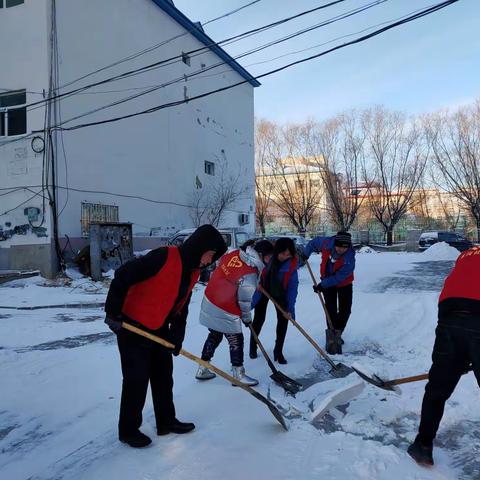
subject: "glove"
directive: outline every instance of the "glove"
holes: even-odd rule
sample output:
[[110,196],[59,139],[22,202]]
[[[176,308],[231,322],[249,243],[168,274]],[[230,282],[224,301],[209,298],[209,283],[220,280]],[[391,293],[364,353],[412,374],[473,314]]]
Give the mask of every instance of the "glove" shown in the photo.
[[122,326],[122,320],[121,316],[115,316],[107,314],[104,321],[108,326],[111,330],[113,332],[116,334],[121,330]]
[[178,356],[182,347],[182,341],[180,341],[174,333],[170,331],[168,331],[161,334],[159,335],[163,338],[170,343],[173,344],[173,348],[168,348],[168,349],[174,356]]
[[249,327],[250,324],[251,326],[252,320],[250,312],[246,317],[242,316],[241,320],[245,326]]
[[308,261],[309,257],[306,255],[302,253],[299,256],[302,262],[305,263]]
[[324,292],[324,288],[321,285],[321,283],[316,284],[318,285],[313,285],[312,287],[314,292],[316,293],[320,293]]
[[182,344],[175,344],[174,349],[173,347],[172,353],[174,356],[178,356],[182,348]]

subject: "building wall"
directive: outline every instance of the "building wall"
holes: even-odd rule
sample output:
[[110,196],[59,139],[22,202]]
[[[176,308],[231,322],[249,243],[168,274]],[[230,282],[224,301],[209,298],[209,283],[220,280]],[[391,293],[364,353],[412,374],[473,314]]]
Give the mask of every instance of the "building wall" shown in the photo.
[[[238,176],[239,185],[251,187],[244,200],[238,201],[222,222],[224,226],[238,226],[238,213],[251,213],[248,229],[254,230],[253,106],[253,87],[247,83],[236,88],[176,107],[118,122],[63,133],[63,139],[58,135],[58,170],[60,222],[60,235],[80,236],[80,201],[119,205],[120,221],[132,222],[134,234],[148,233],[151,228],[162,227],[168,233],[192,225],[188,206],[197,186],[201,184],[205,189],[212,182],[218,182],[221,163],[225,163],[229,175]],[[85,74],[133,53],[185,32],[181,26],[150,0],[82,0],[63,0],[57,4],[61,84],[67,83]],[[139,92],[138,87],[158,85],[221,61],[214,53],[209,51],[192,58],[189,67],[181,61],[137,76],[100,86],[62,101],[62,121]],[[244,79],[227,64],[198,76],[140,97],[131,101],[65,124],[69,126],[128,114],[209,91]],[[204,46],[191,35],[187,34],[156,49],[152,52],[66,87],[65,91]],[[216,176],[210,176],[204,172],[204,161],[216,163]]]
[[[0,137],[0,268],[15,268],[16,260],[11,260],[10,246],[17,245],[37,259],[37,249],[49,250],[50,236],[50,218],[47,201],[44,208],[42,196],[42,175],[43,155],[34,153],[31,147],[31,138],[15,137]],[[25,0],[25,4],[0,10],[0,88],[14,90],[27,89],[27,104],[43,99],[43,90],[48,90],[49,23],[50,18],[47,0]],[[44,128],[44,106],[27,113],[27,132]],[[35,207],[45,213],[45,219],[42,224],[42,213],[37,221],[29,222],[24,212],[27,207]],[[31,225],[42,226],[38,234],[32,232]],[[10,238],[6,239],[2,233],[9,232]]]

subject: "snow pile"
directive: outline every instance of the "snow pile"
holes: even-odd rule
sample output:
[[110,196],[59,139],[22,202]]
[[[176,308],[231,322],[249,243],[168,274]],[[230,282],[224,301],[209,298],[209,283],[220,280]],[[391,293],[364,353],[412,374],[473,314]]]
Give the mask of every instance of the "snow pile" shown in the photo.
[[365,246],[363,247],[357,251],[357,253],[368,254],[375,254],[377,253],[375,250],[368,246]]
[[428,260],[456,260],[460,253],[456,248],[452,247],[446,242],[438,242],[429,247],[423,254],[422,257]]

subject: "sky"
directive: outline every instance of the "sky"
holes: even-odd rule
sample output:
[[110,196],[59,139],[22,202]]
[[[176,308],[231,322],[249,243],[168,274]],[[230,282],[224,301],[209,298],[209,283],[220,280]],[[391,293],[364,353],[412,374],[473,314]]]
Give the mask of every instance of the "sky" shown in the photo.
[[[480,2],[476,0],[460,0],[442,10],[389,31],[365,42],[342,49],[260,80],[262,85],[255,89],[255,113],[257,117],[283,122],[301,122],[308,118],[325,120],[343,111],[355,108],[361,109],[381,104],[390,109],[400,110],[408,114],[420,114],[446,108],[454,109],[480,98],[480,38],[478,34],[480,14]],[[375,4],[367,10],[327,26],[322,27],[238,60],[254,76],[291,62],[317,53],[362,35],[359,31],[390,21],[440,2],[440,0],[347,0],[336,5],[312,13],[262,33],[224,47],[229,54],[236,56],[250,49],[366,5]],[[327,3],[326,0],[261,0],[247,8],[205,26],[206,33],[217,41]],[[249,3],[252,0],[174,0],[176,7],[194,21],[205,22]],[[275,59],[276,57],[308,48],[309,50]],[[338,40],[339,36],[357,34]]]

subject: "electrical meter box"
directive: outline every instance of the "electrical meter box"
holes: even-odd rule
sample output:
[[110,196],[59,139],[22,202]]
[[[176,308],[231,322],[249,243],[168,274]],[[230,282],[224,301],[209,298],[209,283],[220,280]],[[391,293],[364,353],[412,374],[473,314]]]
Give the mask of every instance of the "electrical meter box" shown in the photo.
[[102,272],[107,272],[111,270],[115,270],[133,257],[132,223],[104,222],[98,223],[91,223],[89,227],[91,275],[93,280],[100,280],[102,277]]

